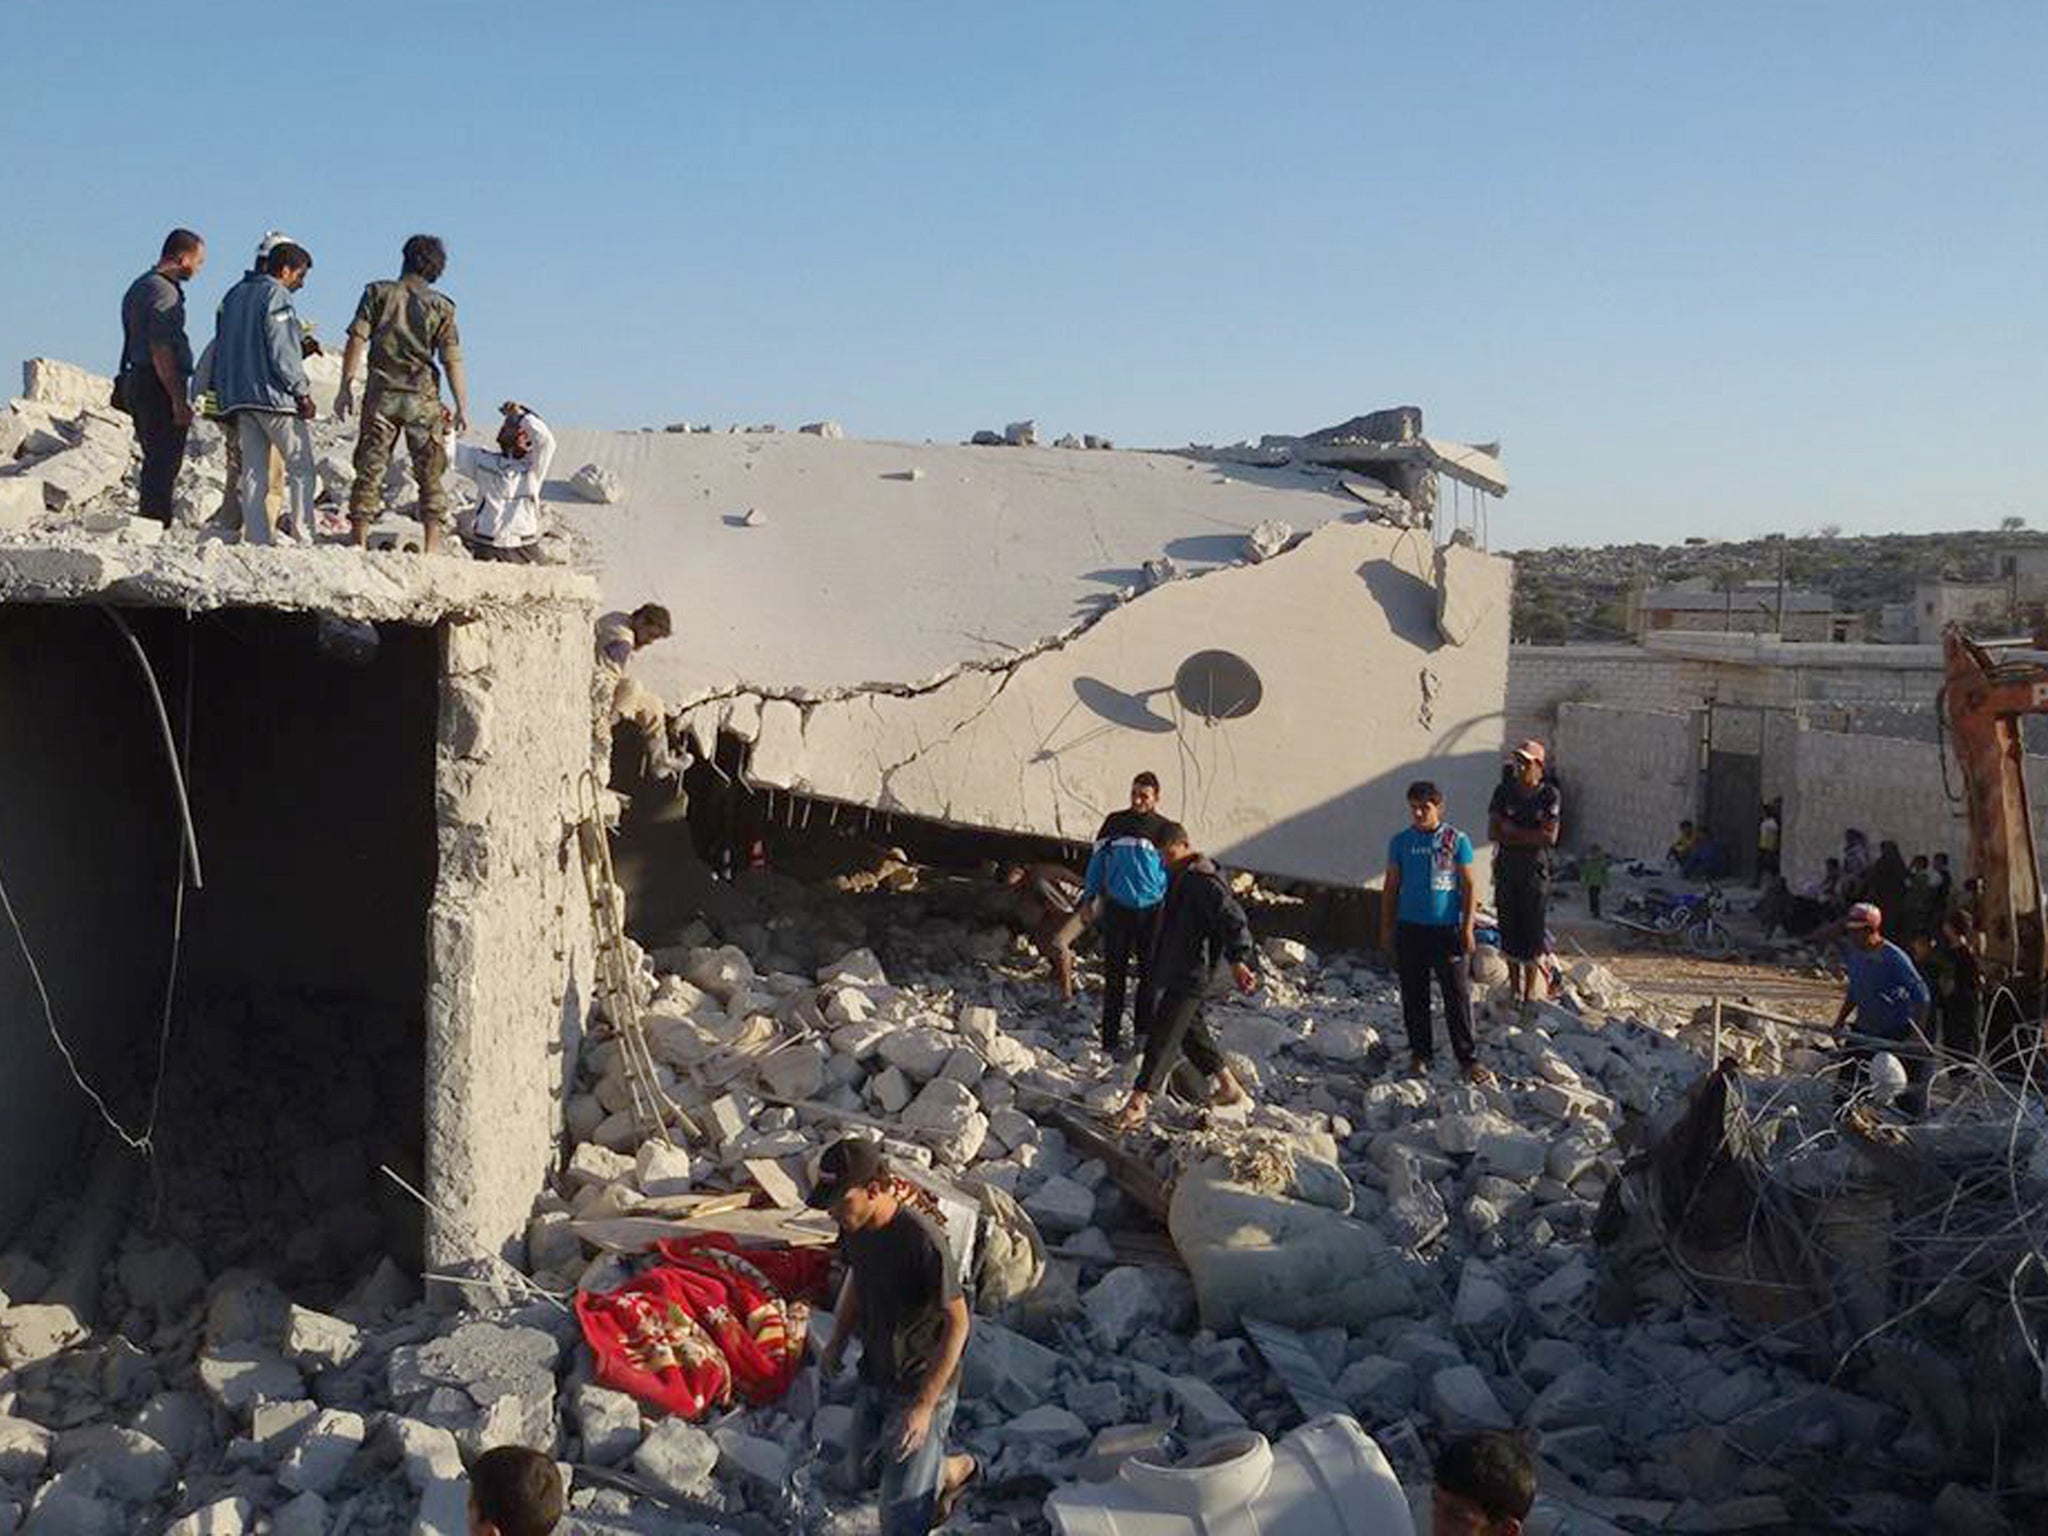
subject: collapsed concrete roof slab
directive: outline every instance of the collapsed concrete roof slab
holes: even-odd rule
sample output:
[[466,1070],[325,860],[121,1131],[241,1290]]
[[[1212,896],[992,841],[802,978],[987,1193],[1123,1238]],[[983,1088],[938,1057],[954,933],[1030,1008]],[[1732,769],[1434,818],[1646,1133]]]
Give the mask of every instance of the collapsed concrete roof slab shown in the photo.
[[[1255,525],[1276,519],[1302,531],[1360,512],[1330,474],[1254,475],[1165,453],[888,443],[788,434],[632,434],[562,430],[548,495],[617,606],[662,600],[674,610],[678,637],[635,660],[636,674],[674,705],[741,688],[818,696],[845,689],[923,686],[969,662],[997,662],[1072,631],[1145,584],[1143,562],[1167,553],[1184,573],[1231,565]],[[620,476],[621,498],[607,507],[573,501],[566,480],[582,463],[596,462]],[[750,509],[764,514],[761,526],[743,526]]]
[[[1444,788],[1453,817],[1475,824],[1497,778],[1504,701],[1509,562],[1463,549],[1447,565],[1463,645],[1443,639],[1432,560],[1410,534],[1376,525],[1334,523],[1274,560],[1170,584],[1118,609],[1085,631],[1006,666],[973,668],[919,693],[866,692],[830,700],[769,700],[748,774],[757,785],[958,824],[1085,842],[1140,768],[1160,773],[1166,809],[1189,824],[1202,846],[1234,866],[1333,885],[1365,886],[1382,873],[1386,830],[1398,824],[1405,783],[1427,776]],[[1263,684],[1263,701],[1246,718],[1206,723],[1173,695],[1175,671],[1194,651],[1222,648],[1248,660]],[[686,719],[695,736],[701,715],[729,708],[722,699],[701,704]]]

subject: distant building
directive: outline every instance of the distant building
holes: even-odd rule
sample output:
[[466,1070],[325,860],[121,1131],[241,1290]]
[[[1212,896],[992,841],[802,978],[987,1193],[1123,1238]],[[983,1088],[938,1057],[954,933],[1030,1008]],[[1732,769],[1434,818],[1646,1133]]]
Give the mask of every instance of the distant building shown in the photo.
[[2027,548],[1998,555],[1996,576],[1990,580],[1964,581],[1937,579],[1916,583],[1910,604],[1887,605],[1883,638],[1896,643],[1938,643],[1943,628],[1952,621],[1975,633],[2031,629],[2048,609],[2048,548]]
[[1627,617],[1630,632],[1639,642],[1654,634],[1676,631],[1781,635],[1785,640],[1828,643],[1856,643],[1865,639],[1862,614],[1841,611],[1828,593],[1780,587],[1774,582],[1745,583],[1724,590],[1702,582],[1630,592]]

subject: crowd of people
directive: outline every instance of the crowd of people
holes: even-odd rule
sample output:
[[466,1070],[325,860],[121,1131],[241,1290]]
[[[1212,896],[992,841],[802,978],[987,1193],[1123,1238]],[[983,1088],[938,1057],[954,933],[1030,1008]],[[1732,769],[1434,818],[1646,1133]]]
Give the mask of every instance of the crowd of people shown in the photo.
[[[211,339],[196,358],[187,325],[185,287],[204,267],[208,248],[199,234],[180,227],[165,237],[157,262],[126,289],[121,304],[122,347],[112,403],[130,416],[142,457],[138,489],[140,514],[169,526],[174,517],[174,492],[194,421],[202,414],[219,421],[227,443],[228,512],[246,544],[311,543],[318,539],[318,477],[310,425],[319,412],[306,360],[323,352],[295,305],[315,266],[310,250],[281,231],[270,231],[258,242],[253,262],[218,302]],[[401,441],[411,462],[424,550],[436,553],[453,522],[446,485],[450,440],[469,431],[468,385],[454,302],[435,287],[447,267],[447,248],[435,235],[417,234],[404,241],[398,277],[366,284],[347,330],[334,418],[360,418],[346,515],[354,544],[366,548],[371,525],[382,515],[391,458]],[[536,410],[517,400],[501,405],[494,448],[460,444],[453,462],[476,482],[480,499],[464,543],[477,559],[526,564],[538,557],[541,492],[554,452],[554,435]]]

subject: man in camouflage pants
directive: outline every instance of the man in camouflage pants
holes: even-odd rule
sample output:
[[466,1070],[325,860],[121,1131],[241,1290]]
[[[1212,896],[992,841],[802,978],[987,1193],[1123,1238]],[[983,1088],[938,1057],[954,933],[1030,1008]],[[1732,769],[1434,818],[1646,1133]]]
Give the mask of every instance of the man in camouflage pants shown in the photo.
[[405,241],[401,278],[368,284],[349,327],[336,415],[345,420],[353,405],[353,382],[366,350],[368,368],[349,513],[356,546],[366,547],[369,524],[382,510],[383,482],[396,441],[403,434],[413,464],[426,552],[435,553],[450,519],[443,478],[448,464],[447,438],[452,416],[441,403],[436,362],[446,373],[454,402],[451,425],[457,434],[467,431],[467,383],[453,301],[430,286],[445,271],[446,249],[438,237],[417,234]]

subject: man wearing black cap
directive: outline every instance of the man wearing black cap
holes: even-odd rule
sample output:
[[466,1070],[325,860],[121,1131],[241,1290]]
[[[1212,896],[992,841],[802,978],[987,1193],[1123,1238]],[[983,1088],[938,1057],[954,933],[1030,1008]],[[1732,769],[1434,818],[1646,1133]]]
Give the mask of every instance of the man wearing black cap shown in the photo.
[[915,1186],[891,1174],[876,1142],[850,1136],[829,1147],[821,1157],[810,1205],[831,1212],[841,1232],[839,1247],[848,1272],[836,1306],[834,1330],[820,1361],[827,1380],[837,1373],[847,1341],[857,1333],[863,1349],[846,1472],[849,1482],[864,1489],[874,1480],[872,1463],[879,1458],[880,1536],[922,1536],[947,1517],[958,1494],[977,1471],[973,1456],[945,1454],[945,1438],[957,1405],[959,1368],[971,1325],[955,1258],[937,1219],[917,1203]]

